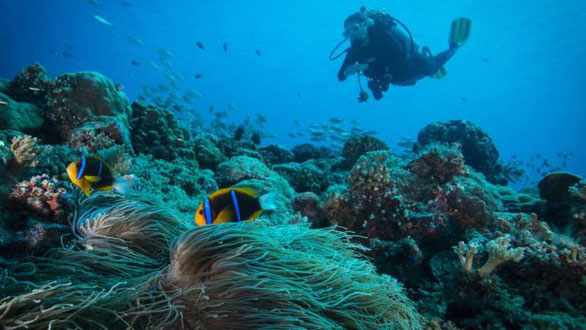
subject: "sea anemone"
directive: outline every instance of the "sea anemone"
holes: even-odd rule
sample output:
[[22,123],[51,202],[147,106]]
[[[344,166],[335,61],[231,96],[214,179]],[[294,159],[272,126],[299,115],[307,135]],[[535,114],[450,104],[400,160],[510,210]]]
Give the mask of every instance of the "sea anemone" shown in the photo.
[[391,277],[377,274],[373,266],[359,254],[362,246],[352,243],[350,235],[333,229],[315,230],[297,225],[272,226],[260,221],[199,227],[183,233],[187,227],[173,212],[138,198],[118,196],[112,193],[96,193],[79,203],[74,221],[76,237],[73,245],[50,250],[44,257],[29,258],[26,262],[12,265],[1,274],[0,326],[7,329],[26,327],[33,329],[44,328],[91,328],[95,329],[164,328],[238,329],[253,328],[287,329],[292,328],[362,329],[367,328],[418,328],[420,318],[396,281]]

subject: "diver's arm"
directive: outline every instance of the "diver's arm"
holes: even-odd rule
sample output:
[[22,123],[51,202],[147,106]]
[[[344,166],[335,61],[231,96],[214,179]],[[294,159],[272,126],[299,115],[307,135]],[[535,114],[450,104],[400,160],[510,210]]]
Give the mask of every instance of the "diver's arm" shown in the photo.
[[345,57],[345,59],[338,73],[338,80],[340,81],[344,81],[347,77],[345,73],[346,69],[351,65],[355,64],[357,60],[357,56],[355,54],[356,52],[351,48],[350,48],[347,53]]

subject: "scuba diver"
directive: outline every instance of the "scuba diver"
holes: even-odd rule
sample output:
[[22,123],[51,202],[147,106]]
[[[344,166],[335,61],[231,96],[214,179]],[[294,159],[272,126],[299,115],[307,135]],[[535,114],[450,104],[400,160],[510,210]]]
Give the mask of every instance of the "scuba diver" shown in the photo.
[[[363,6],[360,11],[349,16],[344,22],[344,39],[335,47],[330,55],[330,60],[334,60],[346,54],[345,59],[338,73],[338,79],[342,81],[352,74],[357,74],[360,90],[358,101],[365,102],[368,98],[368,93],[364,91],[361,84],[360,75],[362,74],[368,78],[368,86],[371,90],[374,98],[379,101],[382,97],[382,92],[388,90],[390,84],[402,86],[411,86],[424,77],[441,79],[447,72],[443,66],[467,40],[470,34],[471,20],[464,18],[459,18],[452,22],[448,49],[434,56],[427,47],[423,47],[419,50],[408,28],[402,23],[384,12],[376,10],[367,10]],[[334,56],[335,52],[346,40],[350,40],[351,46],[342,52]]]

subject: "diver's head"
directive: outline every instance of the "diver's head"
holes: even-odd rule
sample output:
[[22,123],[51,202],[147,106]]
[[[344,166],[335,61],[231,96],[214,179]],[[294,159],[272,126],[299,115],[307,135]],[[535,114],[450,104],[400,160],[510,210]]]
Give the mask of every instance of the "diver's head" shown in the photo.
[[355,13],[349,16],[344,22],[344,37],[348,38],[352,42],[359,40],[366,40],[368,36],[368,28],[373,25],[374,25],[374,21],[370,18],[369,18],[367,13],[364,9],[360,11],[362,12]]

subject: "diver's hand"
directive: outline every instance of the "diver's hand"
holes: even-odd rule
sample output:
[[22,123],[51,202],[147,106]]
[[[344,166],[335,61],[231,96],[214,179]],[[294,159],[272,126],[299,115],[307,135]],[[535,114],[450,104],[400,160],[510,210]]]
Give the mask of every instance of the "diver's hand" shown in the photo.
[[354,64],[349,66],[344,70],[344,74],[346,77],[350,75],[354,74],[367,70],[369,66],[367,63],[356,63]]

